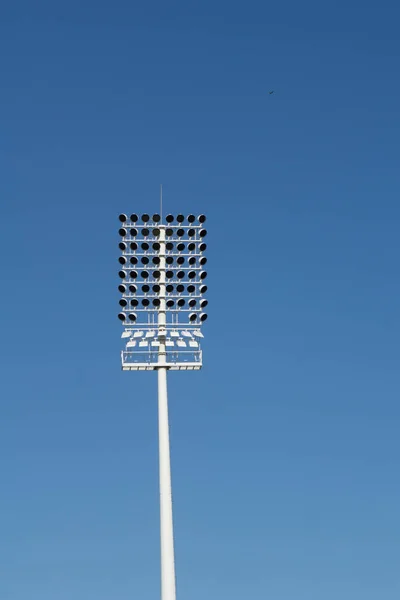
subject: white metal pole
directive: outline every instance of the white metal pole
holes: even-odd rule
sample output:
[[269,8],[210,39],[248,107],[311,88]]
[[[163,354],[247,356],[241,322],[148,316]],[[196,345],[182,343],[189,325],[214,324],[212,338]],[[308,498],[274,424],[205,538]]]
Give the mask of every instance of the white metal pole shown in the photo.
[[158,315],[158,337],[160,345],[158,355],[158,408],[159,430],[159,465],[160,487],[160,528],[161,550],[161,600],[176,600],[175,571],[172,502],[169,431],[167,387],[167,366],[161,366],[166,364],[166,348],[165,344],[166,330],[166,287],[165,234],[165,227],[160,225],[160,295],[160,305]]

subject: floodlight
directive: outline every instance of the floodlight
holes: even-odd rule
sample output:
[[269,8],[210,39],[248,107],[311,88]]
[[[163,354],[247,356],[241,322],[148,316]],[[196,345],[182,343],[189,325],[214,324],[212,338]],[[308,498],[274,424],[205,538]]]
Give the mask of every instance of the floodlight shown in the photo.
[[199,342],[204,337],[200,330],[208,316],[204,311],[209,304],[203,295],[208,289],[204,282],[208,274],[204,269],[208,259],[202,254],[208,249],[204,241],[208,231],[204,228],[205,215],[168,214],[163,220],[160,213],[136,215],[119,214],[119,250],[118,265],[120,281],[118,287],[120,293],[118,318],[122,324],[125,349],[122,353],[122,370],[156,370],[158,378],[160,463],[160,479],[162,570],[161,583],[163,600],[176,600],[170,472],[167,388],[167,370],[199,370],[202,366],[202,353]]

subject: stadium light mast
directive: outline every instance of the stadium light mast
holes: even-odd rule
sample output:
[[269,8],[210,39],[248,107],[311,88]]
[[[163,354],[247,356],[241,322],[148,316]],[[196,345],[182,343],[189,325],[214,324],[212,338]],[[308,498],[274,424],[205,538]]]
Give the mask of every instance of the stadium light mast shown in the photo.
[[122,370],[126,371],[145,370],[156,370],[158,374],[159,464],[160,488],[161,591],[161,600],[176,600],[176,595],[171,476],[167,386],[167,370],[199,370],[202,366],[202,353],[199,340],[203,337],[201,326],[208,317],[204,310],[209,302],[204,297],[207,287],[204,282],[207,276],[204,237],[208,234],[204,226],[206,216],[167,215],[166,224],[162,224],[161,216],[144,214],[140,217],[136,214],[120,214],[120,256],[118,260],[121,266],[119,291],[122,295],[119,302],[121,309],[118,316],[124,327],[122,334],[126,347],[121,353]]

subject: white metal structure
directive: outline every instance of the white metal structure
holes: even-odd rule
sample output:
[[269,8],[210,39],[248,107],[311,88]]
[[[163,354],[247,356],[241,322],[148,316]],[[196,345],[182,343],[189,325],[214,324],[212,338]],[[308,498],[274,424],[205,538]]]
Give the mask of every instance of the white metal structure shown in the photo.
[[208,317],[204,310],[209,302],[204,297],[207,287],[204,282],[207,276],[204,238],[208,232],[204,229],[205,216],[166,215],[166,224],[162,223],[160,215],[156,214],[151,217],[146,213],[141,216],[120,214],[119,218],[121,225],[119,232],[121,239],[119,246],[121,254],[118,260],[121,266],[119,290],[121,294],[119,318],[124,326],[122,336],[126,347],[121,353],[122,369],[126,371],[141,370],[158,370],[159,449],[161,565],[161,600],[176,600],[172,503],[167,386],[167,370],[199,370],[202,366],[202,355],[200,341],[203,337],[201,326]]

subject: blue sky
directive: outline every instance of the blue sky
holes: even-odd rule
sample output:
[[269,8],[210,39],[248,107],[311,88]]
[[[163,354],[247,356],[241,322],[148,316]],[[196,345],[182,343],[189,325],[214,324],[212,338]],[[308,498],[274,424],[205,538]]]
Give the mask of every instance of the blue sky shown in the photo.
[[399,9],[395,2],[254,2],[144,3],[92,1],[47,2],[15,0],[0,7],[0,142],[2,217],[0,456],[0,597],[4,600],[153,599],[159,597],[159,574],[156,376],[121,373],[117,280],[118,212],[152,212],[158,209],[159,184],[163,182],[166,211],[207,213],[209,228],[209,320],[205,326],[204,369],[200,374],[172,374],[169,379],[178,590],[181,599],[398,600],[400,593],[399,446],[399,219]]

